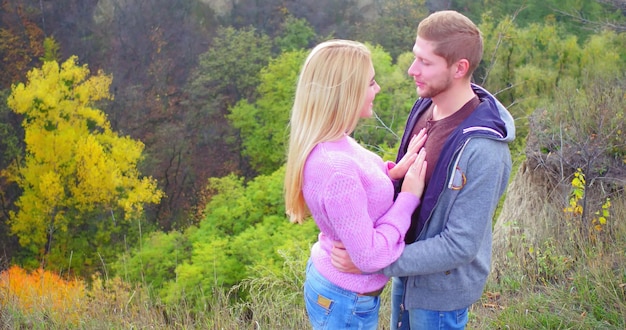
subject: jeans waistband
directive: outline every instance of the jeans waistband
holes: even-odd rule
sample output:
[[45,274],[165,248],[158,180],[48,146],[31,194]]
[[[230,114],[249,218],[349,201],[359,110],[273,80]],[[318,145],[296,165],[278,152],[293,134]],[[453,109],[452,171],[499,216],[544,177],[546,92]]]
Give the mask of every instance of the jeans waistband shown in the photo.
[[375,297],[380,296],[384,289],[384,287],[377,290],[370,292],[362,293],[358,295],[365,296],[370,296]]
[[315,267],[311,259],[307,263],[307,267],[306,276],[311,278],[330,290],[343,295],[348,296],[352,296],[356,295],[361,296],[369,296],[376,297],[380,295],[384,289],[384,286],[381,288],[372,292],[360,293],[345,289],[333,283],[324,277]]

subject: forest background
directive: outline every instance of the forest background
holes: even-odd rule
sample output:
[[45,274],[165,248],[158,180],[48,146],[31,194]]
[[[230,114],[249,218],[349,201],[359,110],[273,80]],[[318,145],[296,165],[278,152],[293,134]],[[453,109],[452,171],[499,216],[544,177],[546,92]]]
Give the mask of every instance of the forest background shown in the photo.
[[[7,328],[141,328],[145,327],[204,328],[304,328],[306,324],[300,293],[305,260],[318,233],[312,220],[301,226],[290,224],[284,213],[282,190],[287,124],[298,72],[310,46],[332,37],[365,41],[372,50],[377,77],[382,89],[375,101],[375,118],[362,122],[353,137],[386,159],[393,159],[407,114],[417,95],[406,71],[413,60],[411,50],[418,22],[434,10],[455,9],[477,22],[485,38],[485,56],[473,80],[493,92],[515,117],[518,137],[511,148],[519,172],[536,171],[558,154],[558,181],[538,197],[558,209],[549,218],[554,228],[568,228],[564,234],[577,252],[559,250],[558,236],[530,242],[525,234],[508,233],[500,261],[508,266],[495,274],[483,301],[472,313],[473,326],[499,328],[623,328],[626,324],[625,294],[626,272],[621,261],[625,259],[623,203],[625,145],[624,128],[626,53],[626,2],[619,0],[522,0],[510,1],[432,0],[366,1],[306,0],[226,1],[174,0],[1,0],[0,20],[0,271],[0,323]],[[554,308],[562,301],[545,292],[560,285],[570,289],[576,272],[571,263],[592,259],[612,251],[601,284],[587,280],[586,288],[605,286],[608,293],[584,305],[579,300],[568,301],[573,307]],[[515,293],[528,286],[530,294],[518,301],[502,300],[502,292]],[[553,316],[528,318],[528,310]],[[549,197],[556,190],[563,190],[556,203]],[[510,223],[522,224],[522,213]],[[505,198],[500,212],[508,214]]]

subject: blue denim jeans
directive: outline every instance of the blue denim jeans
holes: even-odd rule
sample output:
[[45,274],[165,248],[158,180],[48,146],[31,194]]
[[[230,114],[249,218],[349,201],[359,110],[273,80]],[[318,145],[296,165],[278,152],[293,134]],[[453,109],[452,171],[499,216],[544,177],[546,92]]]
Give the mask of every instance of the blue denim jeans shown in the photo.
[[365,330],[370,329],[374,330],[377,329],[379,309],[380,307],[380,297],[367,296],[363,296],[335,285],[323,277],[315,268],[309,259],[306,271],[306,279],[304,285],[304,294],[307,313],[313,329],[361,329]]
[[[402,310],[400,306],[402,304],[404,288],[404,284],[400,278],[392,277],[392,312],[390,329],[413,330],[448,329],[464,329],[468,321],[468,308],[450,311],[435,311],[420,309]],[[428,299],[428,297],[423,297],[423,299]]]

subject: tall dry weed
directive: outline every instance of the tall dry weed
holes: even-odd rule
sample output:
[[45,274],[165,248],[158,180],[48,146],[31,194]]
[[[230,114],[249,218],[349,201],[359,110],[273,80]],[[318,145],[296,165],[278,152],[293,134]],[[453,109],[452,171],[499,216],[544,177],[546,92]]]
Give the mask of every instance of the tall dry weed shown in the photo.
[[10,306],[17,307],[21,315],[28,319],[40,320],[45,323],[78,325],[82,317],[87,300],[85,284],[81,280],[75,279],[65,280],[58,275],[46,270],[40,269],[29,272],[17,266],[13,266],[0,274],[0,304],[6,308]]

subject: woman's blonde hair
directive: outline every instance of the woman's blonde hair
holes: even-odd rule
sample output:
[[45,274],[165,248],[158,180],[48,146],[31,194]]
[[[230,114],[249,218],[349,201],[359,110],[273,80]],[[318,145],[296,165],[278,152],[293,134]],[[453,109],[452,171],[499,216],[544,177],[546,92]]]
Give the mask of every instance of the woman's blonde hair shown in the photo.
[[304,164],[312,149],[320,142],[337,140],[355,129],[363,107],[367,88],[372,77],[369,76],[372,65],[370,51],[362,43],[346,40],[329,40],[318,45],[310,52],[300,72],[290,122],[290,135],[284,184],[286,212],[292,222],[301,223],[309,212],[302,193]]

